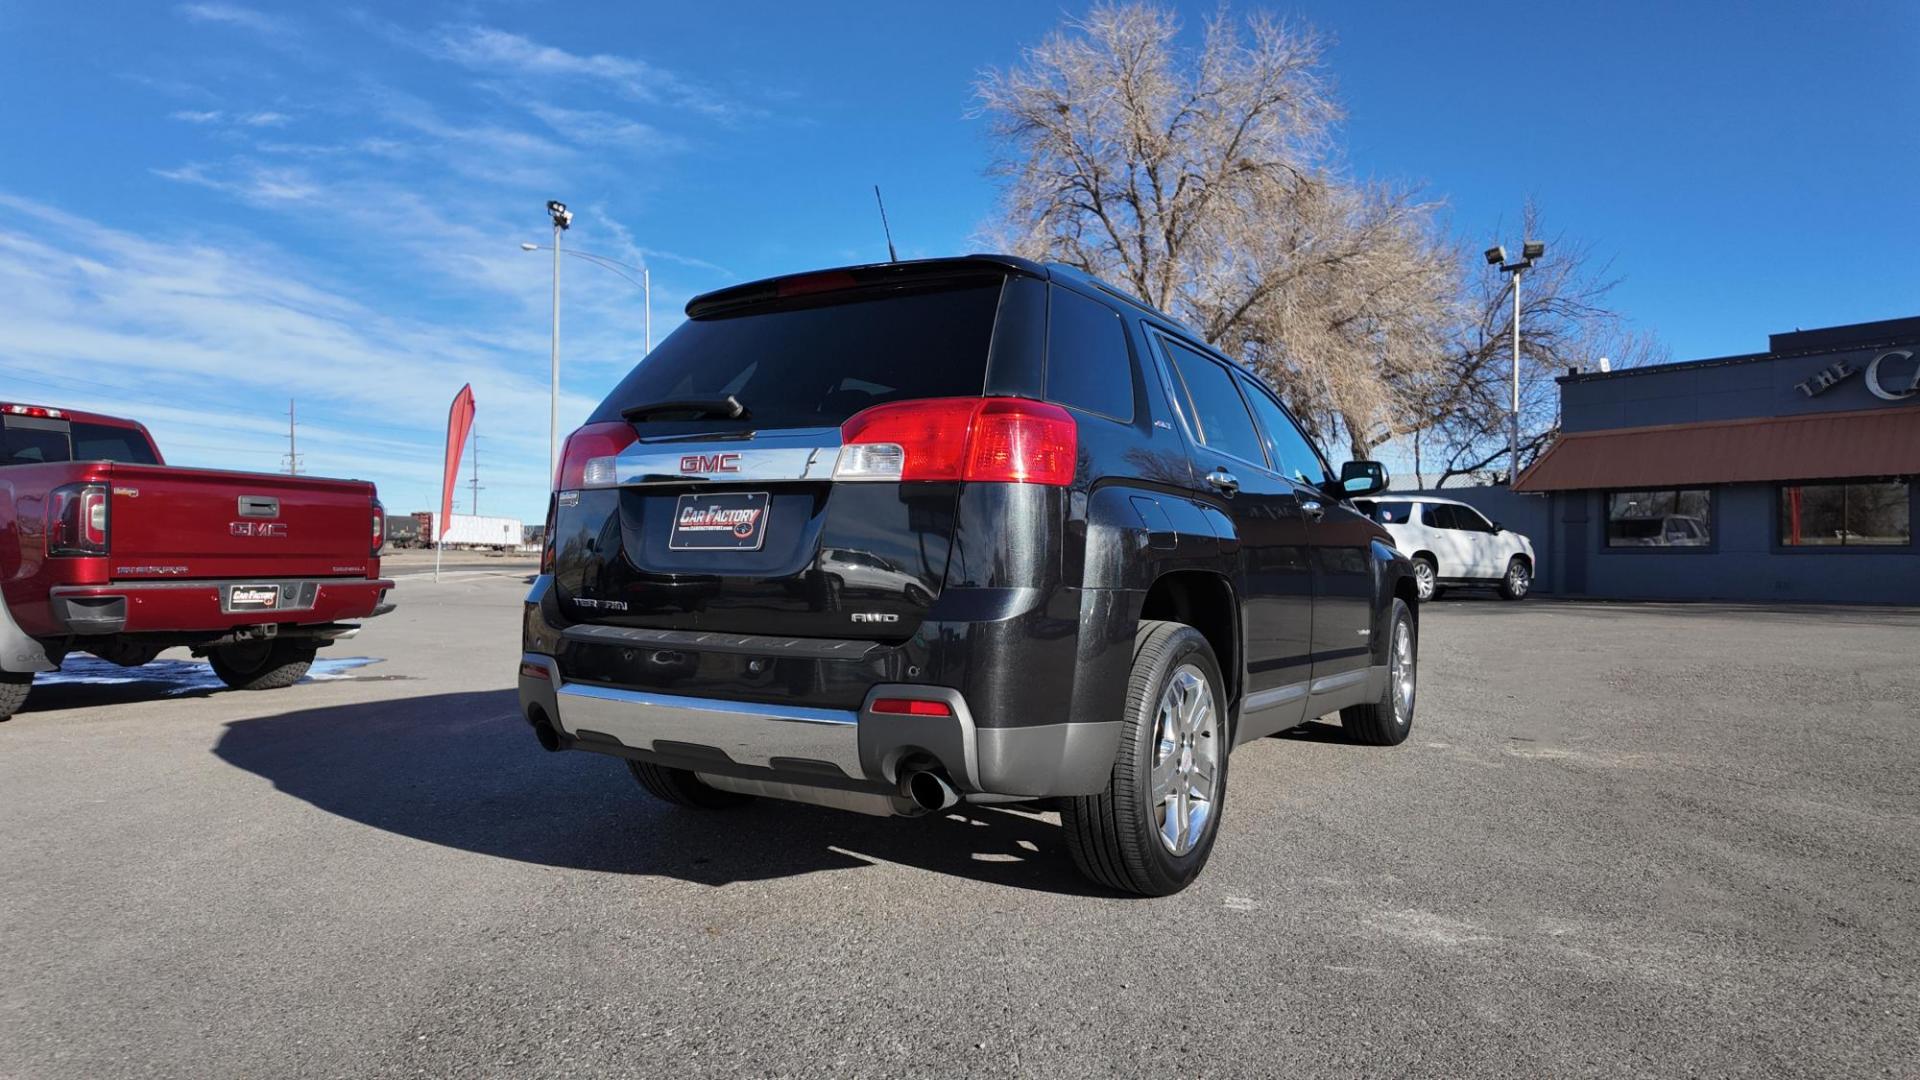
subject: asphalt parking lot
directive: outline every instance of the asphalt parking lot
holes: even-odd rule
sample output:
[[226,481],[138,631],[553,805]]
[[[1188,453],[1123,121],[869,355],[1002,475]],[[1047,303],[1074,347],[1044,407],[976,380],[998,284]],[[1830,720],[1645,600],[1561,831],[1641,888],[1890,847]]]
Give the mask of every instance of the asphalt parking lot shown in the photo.
[[513,711],[520,570],[499,561],[402,583],[399,610],[332,651],[322,677],[282,692],[213,690],[200,664],[168,664],[146,678],[98,666],[44,687],[0,737],[0,1075],[11,1077],[346,1075],[933,1075],[1914,1076],[1920,1065],[1920,614],[1892,610],[1622,606],[1448,598],[1424,611],[1421,699],[1413,738],[1396,750],[1349,746],[1324,724],[1241,748],[1213,864],[1190,891],[1160,902],[1101,895],[1074,875],[1050,815],[978,807],[951,818],[889,821],[777,803],[708,816],[652,804],[612,759],[543,753]]

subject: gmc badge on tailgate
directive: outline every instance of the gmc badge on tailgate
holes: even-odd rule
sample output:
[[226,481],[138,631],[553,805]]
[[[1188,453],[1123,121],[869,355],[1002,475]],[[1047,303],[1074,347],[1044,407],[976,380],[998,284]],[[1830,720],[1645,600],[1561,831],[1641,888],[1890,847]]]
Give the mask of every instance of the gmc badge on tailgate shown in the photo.
[[241,537],[284,538],[288,535],[287,526],[283,523],[273,522],[235,521],[230,523],[230,535]]

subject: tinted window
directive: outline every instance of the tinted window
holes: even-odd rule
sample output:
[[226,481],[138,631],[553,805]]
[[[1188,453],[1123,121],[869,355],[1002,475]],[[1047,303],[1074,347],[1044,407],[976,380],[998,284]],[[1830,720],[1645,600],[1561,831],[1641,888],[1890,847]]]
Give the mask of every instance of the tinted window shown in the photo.
[[1474,508],[1466,506],[1452,506],[1452,510],[1458,527],[1465,530],[1489,533],[1493,532],[1493,528],[1490,522]]
[[1373,520],[1385,524],[1404,524],[1417,523],[1416,504],[1408,502],[1377,502],[1363,503],[1356,501],[1355,505],[1363,509]]
[[1449,504],[1424,504],[1423,510],[1426,523],[1430,527],[1440,529],[1460,529],[1461,525],[1455,515],[1455,507]]
[[0,420],[0,465],[16,465],[70,460],[70,447],[66,423],[62,421],[20,417],[7,417]]
[[1703,547],[1711,545],[1712,527],[1711,492],[1706,489],[1612,492],[1608,496],[1607,546],[1619,548],[1656,547]]
[[72,458],[79,461],[107,461],[135,464],[158,464],[150,443],[137,430],[121,426],[74,422],[71,428]]
[[1096,301],[1057,286],[1051,290],[1046,377],[1046,398],[1051,401],[1129,422],[1134,414],[1134,389],[1125,330],[1119,314]]
[[1227,368],[1201,353],[1163,338],[1174,371],[1176,388],[1185,398],[1182,409],[1194,430],[1192,434],[1199,443],[1254,463],[1264,463],[1265,459],[1253,422]]
[[1272,397],[1242,378],[1245,394],[1263,430],[1275,471],[1305,484],[1316,486],[1325,482],[1328,478],[1325,466],[1307,438],[1294,421]]
[[999,278],[911,291],[861,291],[821,304],[689,319],[631,371],[593,414],[592,422],[619,422],[622,409],[652,403],[735,396],[751,413],[745,420],[658,420],[648,423],[649,434],[765,427],[836,426],[865,407],[901,399],[982,395],[1001,282]]

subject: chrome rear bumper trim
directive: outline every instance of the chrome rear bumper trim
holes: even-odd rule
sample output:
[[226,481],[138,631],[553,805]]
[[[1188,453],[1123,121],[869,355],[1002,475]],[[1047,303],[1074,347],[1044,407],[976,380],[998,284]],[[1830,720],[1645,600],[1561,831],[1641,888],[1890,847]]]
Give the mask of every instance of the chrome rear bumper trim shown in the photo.
[[737,764],[776,769],[776,761],[812,761],[830,763],[851,779],[861,778],[857,713],[852,711],[773,705],[651,693],[573,682],[556,687],[557,722],[566,734],[577,736],[584,730],[608,736],[633,749],[666,753],[672,750],[658,743],[711,748]]

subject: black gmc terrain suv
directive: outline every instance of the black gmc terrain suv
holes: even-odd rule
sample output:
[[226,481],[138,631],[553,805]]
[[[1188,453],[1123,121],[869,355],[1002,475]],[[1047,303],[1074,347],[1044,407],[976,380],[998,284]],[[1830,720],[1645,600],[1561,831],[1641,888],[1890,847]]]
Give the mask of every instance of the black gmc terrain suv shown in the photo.
[[629,373],[566,444],[549,518],[547,562],[525,605],[520,705],[544,745],[620,756],[649,793],[685,807],[721,808],[761,795],[877,814],[934,814],[960,803],[1052,802],[1078,868],[1114,889],[1159,896],[1184,888],[1206,863],[1227,797],[1230,749],[1337,710],[1350,738],[1377,746],[1403,742],[1413,719],[1418,622],[1412,566],[1349,500],[1386,486],[1380,464],[1350,461],[1335,475],[1274,394],[1175,320],[1084,274],[1010,257],[976,256],[830,270],[741,285],[694,298],[686,322]]

